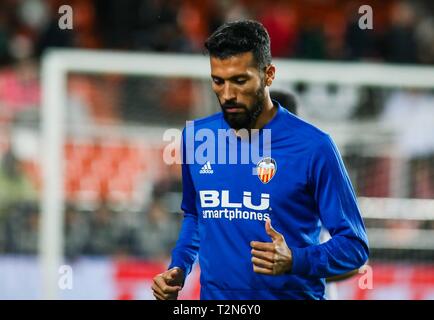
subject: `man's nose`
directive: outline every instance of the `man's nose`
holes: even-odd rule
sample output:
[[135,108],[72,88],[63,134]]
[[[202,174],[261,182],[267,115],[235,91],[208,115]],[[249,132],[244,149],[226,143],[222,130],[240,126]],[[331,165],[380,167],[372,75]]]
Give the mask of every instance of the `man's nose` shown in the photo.
[[223,101],[230,101],[235,100],[236,96],[235,92],[230,84],[225,84],[224,88],[223,89],[223,95],[222,97]]

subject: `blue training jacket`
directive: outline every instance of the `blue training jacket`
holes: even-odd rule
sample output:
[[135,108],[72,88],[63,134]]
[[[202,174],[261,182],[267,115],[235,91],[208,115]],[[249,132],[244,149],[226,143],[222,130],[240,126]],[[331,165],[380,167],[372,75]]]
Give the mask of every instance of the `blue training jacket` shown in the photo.
[[[177,243],[172,252],[172,260],[168,268],[179,266],[187,277],[198,255],[201,272],[201,299],[221,300],[226,299],[324,299],[325,278],[357,269],[366,262],[369,254],[368,241],[354,191],[340,155],[330,136],[308,123],[293,115],[273,100],[278,107],[278,111],[271,121],[249,139],[236,136],[220,113],[188,123],[183,132],[183,162],[182,166],[183,184],[183,198],[181,207],[185,215]],[[250,241],[272,242],[265,230],[265,220],[268,216],[274,229],[282,234],[292,252],[293,260],[292,271],[288,274],[274,276],[258,274],[253,271]],[[332,238],[321,245],[319,239],[321,224],[328,230]],[[255,150],[269,151],[264,155],[256,156]],[[220,136],[225,132],[230,132],[224,140]],[[266,138],[271,132],[271,147]]]

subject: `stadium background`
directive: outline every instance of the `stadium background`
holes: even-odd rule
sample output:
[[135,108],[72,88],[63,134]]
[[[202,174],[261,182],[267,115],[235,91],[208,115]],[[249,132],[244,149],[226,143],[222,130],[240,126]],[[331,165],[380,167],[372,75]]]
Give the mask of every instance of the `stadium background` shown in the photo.
[[[42,186],[41,115],[42,94],[41,71],[42,57],[53,47],[136,52],[203,54],[202,44],[207,35],[224,21],[245,18],[259,19],[267,28],[271,36],[273,57],[301,61],[342,62],[378,62],[397,66],[406,65],[432,67],[434,63],[434,4],[430,1],[349,1],[327,0],[293,1],[241,1],[109,0],[83,1],[1,0],[0,6],[0,228],[0,299],[44,299],[41,266],[38,253]],[[67,299],[151,299],[150,282],[153,276],[165,268],[180,225],[179,207],[181,194],[179,167],[165,165],[162,160],[163,141],[148,140],[148,128],[181,128],[186,120],[209,114],[219,109],[212,96],[207,90],[209,83],[174,77],[129,76],[121,74],[94,74],[77,72],[68,74],[65,128],[68,135],[64,146],[65,174],[64,264],[71,265],[73,272],[73,289],[59,290],[59,297]],[[434,299],[434,100],[433,89],[399,88],[323,86],[300,82],[289,87],[300,96],[300,115],[325,129],[330,129],[338,142],[358,196],[377,205],[362,207],[372,246],[369,264],[373,269],[373,289],[362,290],[358,285],[360,275],[338,284],[339,297],[345,299]],[[366,145],[353,136],[335,136],[332,128],[356,126],[372,137]],[[374,30],[360,30],[358,8],[365,3],[373,7]],[[73,10],[73,30],[62,30],[58,28],[59,6],[69,4]],[[195,268],[182,294],[182,298],[197,298],[199,269]],[[206,93],[198,97],[198,86]],[[391,216],[384,218],[386,209]]]

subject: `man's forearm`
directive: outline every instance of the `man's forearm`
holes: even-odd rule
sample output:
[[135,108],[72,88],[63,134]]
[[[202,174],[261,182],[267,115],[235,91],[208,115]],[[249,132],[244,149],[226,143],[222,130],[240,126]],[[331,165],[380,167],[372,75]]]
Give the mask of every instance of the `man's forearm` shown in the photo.
[[185,277],[191,272],[192,266],[196,259],[199,248],[199,238],[197,216],[193,214],[185,213],[179,235],[178,240],[172,252],[172,260],[168,268],[178,267],[182,269],[184,273]]
[[361,242],[354,238],[351,239],[343,236],[336,236],[325,243],[319,245],[315,245],[303,248],[291,248],[293,257],[293,264],[292,273],[295,274],[323,278],[327,278],[345,274],[361,267],[368,260],[368,249]]

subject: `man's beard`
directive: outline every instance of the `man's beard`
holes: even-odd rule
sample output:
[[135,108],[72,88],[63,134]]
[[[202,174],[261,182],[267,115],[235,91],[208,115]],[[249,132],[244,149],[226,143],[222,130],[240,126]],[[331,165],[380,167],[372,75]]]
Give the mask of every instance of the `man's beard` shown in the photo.
[[[220,104],[223,112],[224,118],[231,128],[238,130],[243,128],[248,130],[252,128],[255,124],[259,116],[262,112],[264,105],[265,97],[264,92],[264,88],[260,88],[256,93],[256,99],[251,108],[249,110],[244,104],[240,104],[228,102],[223,104]],[[225,110],[228,108],[240,108],[244,110],[244,111],[234,113],[230,113]]]

